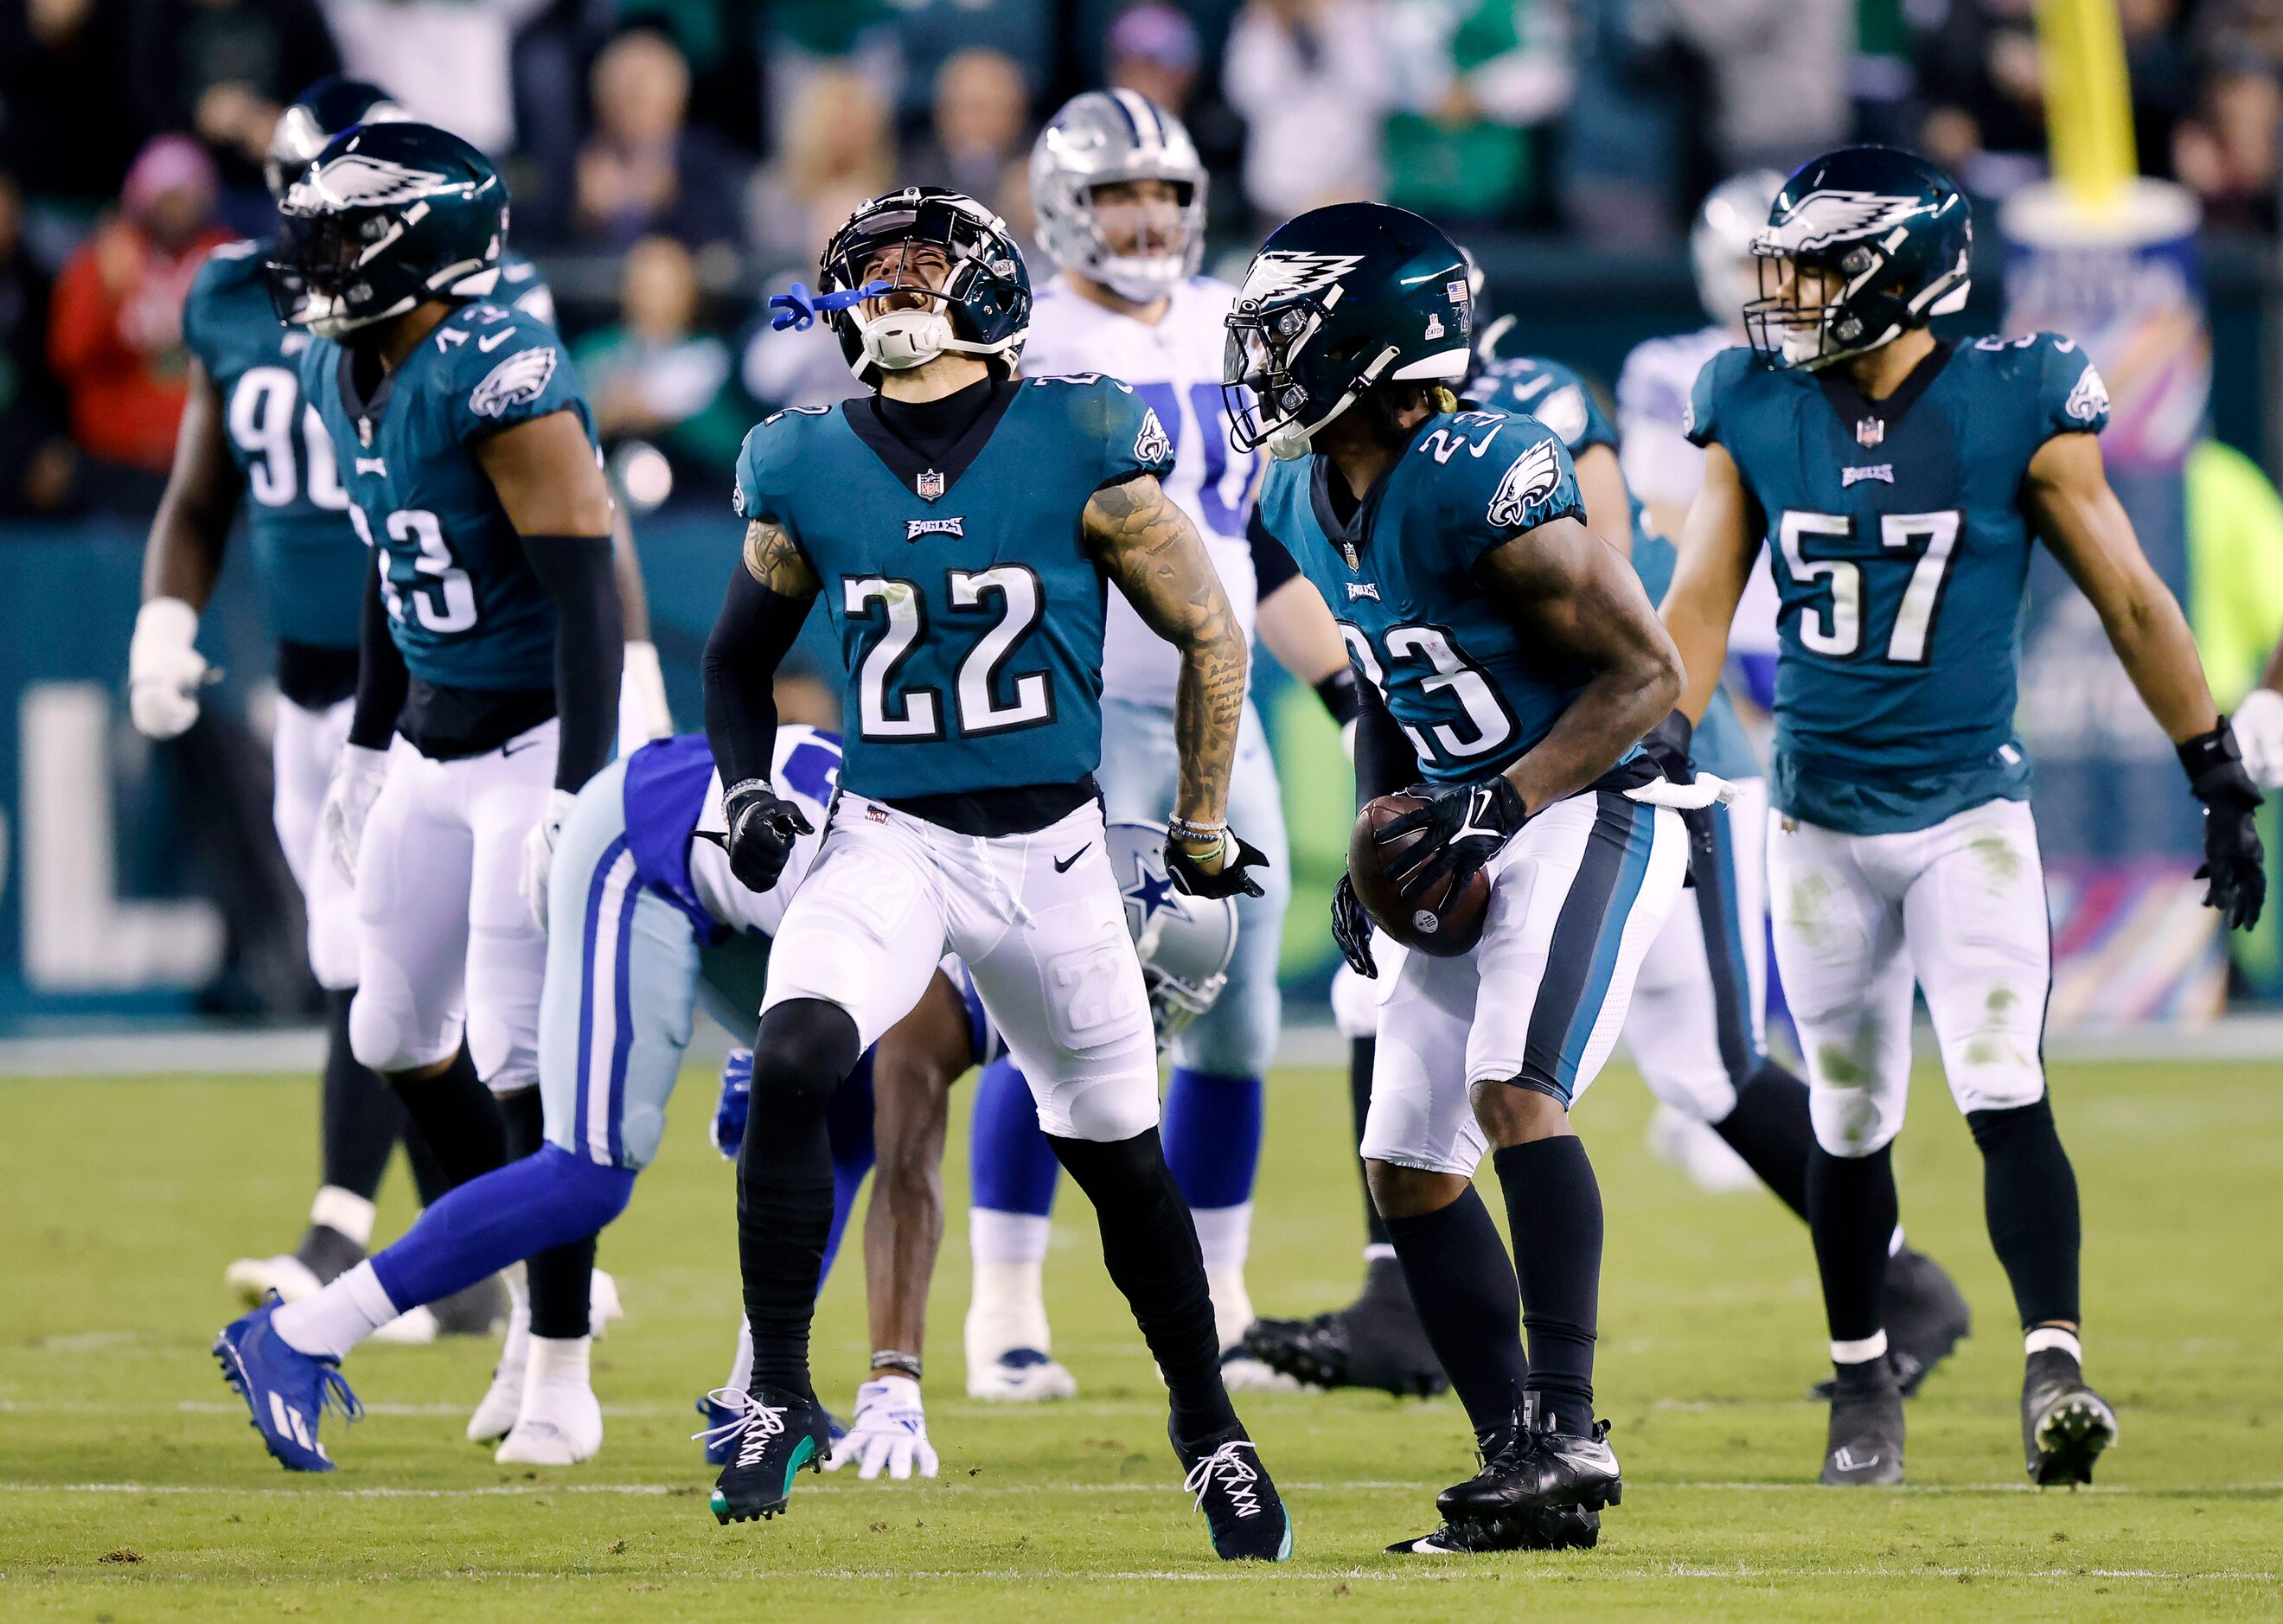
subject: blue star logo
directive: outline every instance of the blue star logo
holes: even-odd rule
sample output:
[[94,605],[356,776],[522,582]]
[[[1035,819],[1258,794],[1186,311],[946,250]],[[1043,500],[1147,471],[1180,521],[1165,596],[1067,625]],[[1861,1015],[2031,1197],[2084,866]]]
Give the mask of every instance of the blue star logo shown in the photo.
[[1156,876],[1145,866],[1137,866],[1134,884],[1122,890],[1123,896],[1140,909],[1142,925],[1146,926],[1157,911],[1175,907],[1176,890],[1170,878]]

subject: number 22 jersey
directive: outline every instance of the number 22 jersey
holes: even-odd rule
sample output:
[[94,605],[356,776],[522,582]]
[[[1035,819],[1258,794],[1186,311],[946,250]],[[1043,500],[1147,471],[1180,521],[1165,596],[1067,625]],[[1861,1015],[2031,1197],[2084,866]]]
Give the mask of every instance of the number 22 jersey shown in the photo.
[[1763,366],[1749,349],[1727,349],[1706,364],[1696,383],[1685,430],[1696,445],[1722,444],[1734,463],[1773,558],[1780,605],[1771,799],[1777,810],[1841,832],[1868,835],[1920,830],[1991,799],[2028,799],[2030,767],[2014,731],[2019,622],[2032,531],[2021,496],[2030,458],[2055,434],[2099,432],[2109,406],[2098,371],[2069,339],[2043,333],[1936,347],[1887,400],[1867,403],[1837,368],[1817,373]]

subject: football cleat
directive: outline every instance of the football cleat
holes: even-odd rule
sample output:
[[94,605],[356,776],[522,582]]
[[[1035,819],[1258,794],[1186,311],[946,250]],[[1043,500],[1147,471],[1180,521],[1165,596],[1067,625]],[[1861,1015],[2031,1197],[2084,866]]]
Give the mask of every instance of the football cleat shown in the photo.
[[1447,1388],[1447,1378],[1426,1339],[1396,1261],[1384,1257],[1367,1263],[1365,1286],[1357,1301],[1347,1308],[1304,1320],[1275,1319],[1255,1321],[1240,1346],[1247,1356],[1312,1387],[1369,1387],[1400,1396],[1433,1396]]
[[489,1337],[502,1334],[510,1309],[503,1281],[495,1274],[428,1306],[436,1321],[439,1335]]
[[1516,1425],[1488,1451],[1476,1477],[1441,1492],[1437,1505],[1447,1522],[1475,1522],[1568,1506],[1593,1512],[1621,1503],[1623,1487],[1618,1463],[1607,1442],[1609,1423],[1598,1420],[1588,1435],[1554,1432],[1531,1404]]
[[600,1451],[604,1431],[599,1400],[589,1386],[572,1381],[535,1381],[526,1384],[520,1413],[495,1453],[495,1462],[504,1464],[572,1465],[588,1460]]
[[1007,1350],[987,1363],[970,1364],[966,1389],[970,1399],[1000,1402],[1034,1402],[1069,1399],[1077,1396],[1077,1382],[1067,1368],[1036,1348],[1020,1347]]
[[796,1474],[804,1467],[820,1473],[830,1446],[830,1418],[812,1397],[764,1386],[749,1393],[734,1388],[715,1389],[707,1401],[731,1412],[728,1422],[692,1436],[705,1444],[710,1459],[717,1446],[730,1451],[711,1497],[710,1507],[720,1524],[772,1518],[786,1508]]
[[1195,1506],[1206,1516],[1215,1551],[1224,1560],[1284,1561],[1292,1554],[1293,1531],[1290,1515],[1241,1423],[1193,1443],[1173,1438],[1175,1451],[1187,1470],[1182,1487],[1196,1496]]
[[1224,1350],[1220,1361],[1220,1372],[1224,1386],[1229,1392],[1299,1392],[1304,1385],[1297,1378],[1247,1354],[1241,1344]]
[[530,1347],[530,1314],[527,1295],[512,1294],[507,1330],[491,1384],[471,1416],[465,1431],[470,1442],[488,1443],[501,1439],[512,1430],[521,1411]]
[[280,1301],[274,1296],[259,1308],[228,1325],[218,1335],[212,1349],[228,1383],[247,1404],[252,1423],[269,1453],[288,1471],[331,1472],[335,1466],[317,1437],[318,1424],[329,1407],[352,1423],[362,1416],[362,1407],[332,1359],[300,1353],[277,1334],[271,1322]]
[[1573,1507],[1561,1507],[1540,1511],[1493,1518],[1479,1522],[1446,1523],[1427,1535],[1387,1546],[1387,1555],[1464,1555],[1513,1550],[1586,1550],[1596,1547],[1601,1524],[1599,1513]]
[[281,1302],[293,1302],[315,1294],[324,1284],[301,1259],[290,1253],[263,1258],[243,1258],[231,1262],[225,1269],[225,1285],[239,1301],[250,1307],[258,1306],[274,1292]]
[[[1971,1331],[1970,1308],[1946,1271],[1929,1256],[1905,1246],[1890,1260],[1882,1300],[1882,1320],[1889,1339],[1888,1362],[1904,1398],[1913,1397],[1932,1372]],[[1811,1387],[1811,1396],[1827,1401],[1834,1395],[1833,1379],[1827,1377]]]
[[1905,1421],[1902,1395],[1889,1361],[1877,1359],[1851,1369],[1847,1377],[1835,1384],[1821,1482],[1828,1486],[1879,1487],[1901,1483],[1904,1473]]
[[2084,1384],[2078,1361],[2062,1349],[2043,1349],[2028,1356],[2022,1398],[2023,1435],[2028,1475],[2038,1486],[2092,1484],[2094,1464],[2118,1436],[2117,1417],[2108,1401]]
[[614,1276],[598,1268],[592,1270],[589,1287],[589,1336],[598,1339],[604,1336],[610,1324],[624,1316],[624,1308]]

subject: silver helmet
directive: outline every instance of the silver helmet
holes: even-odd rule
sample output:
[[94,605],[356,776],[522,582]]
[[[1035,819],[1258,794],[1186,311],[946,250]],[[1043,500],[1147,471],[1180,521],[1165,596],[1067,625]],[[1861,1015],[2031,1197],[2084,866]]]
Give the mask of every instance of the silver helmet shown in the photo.
[[[1039,242],[1059,267],[1095,279],[1134,302],[1151,302],[1197,271],[1203,257],[1206,173],[1188,132],[1178,119],[1130,89],[1084,92],[1066,104],[1040,132],[1031,155],[1030,177]],[[1164,180],[1174,189],[1178,210],[1165,245],[1149,253],[1114,254],[1105,235],[1103,213],[1092,194],[1103,184],[1147,179]]]
[[1210,1009],[1225,985],[1239,926],[1233,900],[1193,896],[1180,892],[1168,876],[1163,855],[1168,832],[1164,825],[1139,820],[1108,823],[1105,845],[1142,969],[1161,1054],[1195,1018]]
[[1723,181],[1706,194],[1690,233],[1690,253],[1699,298],[1707,314],[1723,325],[1736,327],[1741,323],[1743,307],[1759,297],[1758,274],[1752,249],[1753,240],[1766,229],[1770,208],[1786,177],[1771,169],[1746,171]]

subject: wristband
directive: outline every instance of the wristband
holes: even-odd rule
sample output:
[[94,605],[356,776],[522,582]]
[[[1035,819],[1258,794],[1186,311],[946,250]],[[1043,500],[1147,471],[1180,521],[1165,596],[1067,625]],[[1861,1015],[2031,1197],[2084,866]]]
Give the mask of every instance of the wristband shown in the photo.
[[1227,819],[1212,824],[1198,824],[1174,815],[1168,818],[1168,833],[1172,838],[1187,842],[1202,842],[1227,837]]
[[2242,764],[2241,752],[2230,724],[2224,717],[2216,728],[2177,745],[2176,753],[2193,793],[2207,800],[2212,793],[2252,787]]
[[1314,691],[1335,722],[1344,728],[1356,720],[1360,713],[1360,704],[1357,678],[1352,667],[1343,666],[1334,673],[1314,685]]

